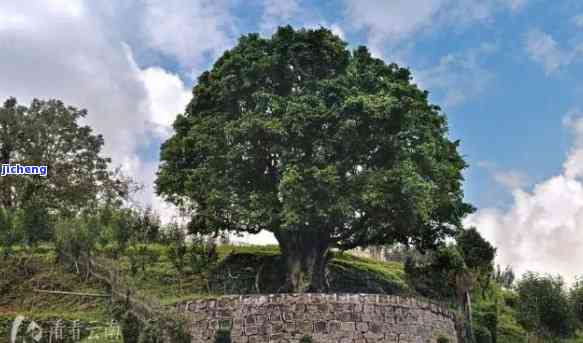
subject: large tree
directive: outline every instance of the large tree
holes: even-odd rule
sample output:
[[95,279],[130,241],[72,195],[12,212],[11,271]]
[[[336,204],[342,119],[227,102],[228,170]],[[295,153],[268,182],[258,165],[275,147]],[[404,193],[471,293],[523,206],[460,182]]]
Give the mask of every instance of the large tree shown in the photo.
[[[88,112],[64,104],[58,100],[32,100],[29,106],[19,105],[15,98],[8,98],[0,108],[0,164],[42,165],[47,167],[47,175],[7,175],[0,178],[0,207],[7,213],[21,212],[22,217],[22,225],[29,243],[50,237],[49,222],[48,215],[59,214],[70,215],[87,208],[100,199],[117,197],[127,191],[128,183],[119,173],[108,169],[110,160],[101,155],[101,149],[104,143],[102,136],[94,133],[90,127],[80,123]],[[7,229],[0,226],[0,231]]]
[[223,230],[253,233],[263,230],[272,231],[279,243],[287,268],[287,291],[312,291],[325,289],[325,267],[327,253],[331,247],[345,248],[397,242],[429,248],[442,239],[455,233],[462,217],[474,209],[463,201],[462,170],[467,166],[457,150],[459,143],[448,138],[446,120],[439,107],[428,103],[428,94],[413,84],[408,70],[372,57],[364,46],[350,52],[343,41],[325,28],[314,30],[295,30],[288,26],[280,28],[269,40],[252,33],[241,37],[237,45],[218,59],[211,70],[201,74],[184,114],[178,116],[174,124],[175,134],[163,144],[156,191],[172,202],[191,210],[190,230],[199,233],[209,233]]

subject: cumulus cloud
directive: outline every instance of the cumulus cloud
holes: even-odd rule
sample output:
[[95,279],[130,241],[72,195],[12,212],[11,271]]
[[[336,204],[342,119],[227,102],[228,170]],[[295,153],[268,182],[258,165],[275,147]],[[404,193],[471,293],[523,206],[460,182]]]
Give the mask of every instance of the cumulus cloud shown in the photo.
[[572,63],[583,54],[583,44],[575,45],[577,46],[571,48],[567,47],[561,47],[557,41],[549,34],[538,29],[531,29],[526,33],[524,42],[526,51],[529,57],[534,61],[542,65],[547,75],[552,74],[569,65]]
[[87,2],[75,1],[43,0],[33,4],[26,2],[3,2],[0,6],[0,71],[2,78],[0,85],[0,100],[14,95],[22,103],[27,103],[33,98],[55,98],[63,100],[67,104],[87,109],[89,113],[85,120],[97,132],[103,134],[105,139],[104,154],[111,156],[115,165],[121,165],[126,173],[145,185],[145,191],[137,199],[162,210],[166,209],[154,195],[153,188],[156,161],[146,162],[138,152],[143,145],[147,145],[153,133],[161,140],[169,134],[169,126],[177,113],[182,112],[190,96],[188,90],[178,76],[158,67],[140,68],[134,60],[131,48],[122,42],[122,38],[107,19],[96,15]]
[[574,133],[574,143],[563,165],[562,173],[536,184],[530,191],[520,188],[513,188],[513,205],[507,210],[489,208],[481,209],[466,219],[465,225],[477,227],[498,249],[497,262],[503,265],[511,265],[520,273],[527,271],[535,271],[561,274],[569,282],[573,281],[577,275],[581,275],[580,263],[583,259],[583,233],[580,229],[583,225],[583,112],[577,109],[569,112],[564,121],[565,126]]
[[145,87],[147,95],[145,101],[146,109],[149,114],[149,119],[154,126],[155,131],[161,139],[169,138],[171,131],[171,126],[175,118],[175,115],[182,112],[192,96],[190,92],[186,90],[184,85],[178,75],[169,72],[159,67],[150,67],[139,71],[139,76]]
[[583,28],[583,14],[578,14],[580,15],[573,16],[571,20],[574,25],[579,28]]
[[317,13],[312,11],[302,11],[302,0],[264,0],[262,4],[263,6],[263,11],[259,25],[261,34],[268,37],[272,35],[279,26],[291,24],[304,28],[316,29],[320,27],[324,27],[328,28],[335,34],[341,38],[345,38],[345,32],[339,23],[330,23]]
[[381,50],[384,43],[399,43],[415,34],[428,30],[435,30],[439,28],[463,25],[478,21],[489,21],[495,12],[503,10],[517,11],[525,6],[527,0],[413,0],[397,0],[393,1],[375,0],[344,0],[345,12],[348,21],[357,29],[363,30],[368,33],[368,44],[372,49]]
[[439,102],[445,107],[453,107],[462,104],[472,97],[475,97],[483,93],[494,78],[494,74],[484,66],[485,60],[491,54],[497,50],[495,44],[488,44],[484,43],[480,47],[467,50],[461,53],[454,53],[446,55],[440,59],[439,63],[435,66],[420,70],[416,72],[415,81],[421,88],[435,90],[442,92],[443,96]]
[[530,180],[529,176],[525,173],[520,171],[499,168],[496,164],[488,161],[481,161],[477,163],[478,166],[486,169],[497,183],[509,190],[522,189],[530,184]]
[[265,35],[270,35],[279,26],[290,22],[291,19],[301,12],[300,0],[263,0],[263,12],[260,24],[260,31]]
[[561,49],[555,39],[551,35],[536,29],[532,29],[526,34],[525,41],[525,48],[530,58],[536,62],[542,64],[547,74],[555,72],[562,66],[569,64],[571,61],[572,55],[568,52]]
[[235,18],[231,15],[229,10],[230,2],[226,0],[203,0],[199,1],[183,0],[147,0],[144,2],[142,27],[145,31],[146,39],[144,43],[149,44],[151,48],[155,49],[176,58],[183,67],[190,69],[194,77],[207,56],[214,58],[228,47],[234,40],[233,34],[236,30]]

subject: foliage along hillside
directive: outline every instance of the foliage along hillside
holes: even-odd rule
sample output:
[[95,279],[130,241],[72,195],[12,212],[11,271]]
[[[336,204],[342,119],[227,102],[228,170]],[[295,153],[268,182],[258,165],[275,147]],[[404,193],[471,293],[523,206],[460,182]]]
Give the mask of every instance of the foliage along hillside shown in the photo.
[[[169,247],[161,245],[150,245],[147,265],[144,270],[132,266],[131,256],[134,250],[130,249],[127,255],[120,258],[118,265],[128,274],[135,287],[145,293],[158,298],[164,303],[171,304],[181,300],[225,294],[276,293],[282,285],[284,277],[278,246],[244,246],[222,245],[218,247],[218,259],[214,266],[200,271],[191,269],[187,255],[184,268],[177,268],[175,262],[169,256]],[[408,294],[413,294],[407,282],[402,263],[393,262],[381,262],[354,256],[347,253],[335,253],[329,265],[330,292],[337,292]]]
[[[278,246],[241,246],[223,245],[218,248],[218,260],[211,267],[193,271],[188,260],[180,271],[172,260],[168,246],[150,244],[144,265],[137,265],[131,249],[119,259],[117,264],[126,272],[134,287],[168,305],[184,300],[227,294],[263,293],[276,292],[283,278]],[[107,298],[88,297],[39,293],[34,289],[53,290],[87,293],[106,293],[104,286],[76,274],[74,269],[66,270],[59,264],[55,263],[55,255],[52,248],[44,246],[31,253],[20,251],[15,255],[0,260],[0,327],[0,338],[8,337],[11,323],[18,314],[45,323],[58,319],[67,321],[80,320],[86,324],[96,321],[104,324],[113,318],[112,309]],[[360,292],[416,295],[416,286],[405,272],[403,264],[398,262],[383,262],[355,256],[348,253],[335,253],[329,264],[330,292]],[[483,327],[495,333],[497,343],[524,342],[528,335],[517,319],[517,297],[514,291],[502,288],[493,281],[486,289],[472,292],[474,327],[478,336],[483,335]],[[583,342],[581,338],[557,341],[567,343]],[[529,342],[544,342],[531,336]],[[101,254],[108,255],[108,250],[104,249]],[[478,340],[477,342],[495,342],[488,340]],[[114,339],[102,342],[116,342]]]
[[[23,316],[40,324],[45,330],[43,336],[47,336],[50,329],[56,320],[63,320],[65,334],[72,325],[72,321],[79,320],[82,327],[98,326],[104,329],[109,326],[113,317],[108,298],[87,296],[43,293],[35,290],[74,292],[92,294],[103,294],[107,292],[103,286],[91,280],[87,280],[72,270],[66,270],[57,263],[53,248],[43,246],[28,252],[18,250],[14,255],[0,258],[0,341],[8,342],[11,326],[16,316]],[[122,341],[110,338],[105,340],[90,340],[97,343],[104,342],[114,343]],[[84,330],[81,336],[86,340],[89,332]]]
[[[144,271],[136,271],[132,277],[135,287],[146,293],[159,298],[162,302],[168,305],[181,301],[224,294],[240,294],[277,292],[284,277],[282,270],[279,250],[277,246],[243,246],[223,245],[218,247],[218,260],[211,268],[196,272],[191,269],[187,262],[180,273],[169,257],[168,246],[150,245],[150,262]],[[403,264],[399,262],[384,262],[355,256],[348,253],[334,253],[329,265],[330,292],[383,293],[405,295],[418,295],[416,289],[424,285],[417,285],[414,280],[407,275]],[[530,335],[519,323],[517,313],[517,296],[515,291],[503,288],[492,280],[486,289],[476,289],[472,295],[472,305],[475,331],[479,337],[478,343],[489,342],[506,343],[525,342],[528,336],[531,343],[545,342]],[[126,256],[121,258],[121,266],[131,275],[131,260]],[[582,337],[569,340],[558,340],[557,342],[569,343],[583,342]],[[495,338],[484,335],[484,329],[495,334]]]

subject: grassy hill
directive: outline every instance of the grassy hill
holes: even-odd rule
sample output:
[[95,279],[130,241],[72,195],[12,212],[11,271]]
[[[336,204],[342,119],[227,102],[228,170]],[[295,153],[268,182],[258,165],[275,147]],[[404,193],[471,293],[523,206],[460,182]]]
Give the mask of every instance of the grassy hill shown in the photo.
[[[70,270],[65,270],[62,265],[57,264],[53,248],[44,246],[29,252],[18,251],[16,255],[0,259],[0,341],[8,342],[10,328],[16,316],[23,316],[27,318],[25,326],[29,324],[28,320],[33,320],[45,329],[44,335],[49,335],[48,330],[55,325],[55,321],[61,320],[64,328],[65,333],[74,326],[73,322],[78,320],[80,325],[85,328],[82,334],[87,339],[88,327],[97,327],[104,330],[109,326],[113,317],[110,311],[109,298],[101,297],[46,293],[41,291],[60,291],[93,294],[103,294],[105,290],[103,286],[91,280],[87,280]],[[91,342],[122,342],[118,339],[109,339],[91,340]]]
[[[188,260],[180,271],[169,257],[168,246],[153,245],[148,248],[144,263],[137,268],[131,257],[135,252],[131,249],[114,263],[125,273],[133,288],[169,306],[181,301],[225,294],[276,293],[284,280],[278,246],[220,246],[218,250],[218,261],[213,267],[202,272],[191,270]],[[0,338],[8,337],[10,326],[17,314],[50,326],[52,321],[59,319],[69,322],[79,320],[86,326],[93,322],[107,324],[114,317],[109,298],[45,293],[38,290],[58,291],[95,294],[106,293],[105,286],[76,273],[74,266],[67,269],[56,263],[55,253],[51,247],[43,246],[31,252],[19,251],[17,255],[0,260]],[[329,267],[330,292],[379,293],[406,295],[415,295],[415,286],[408,278],[400,262],[382,262],[338,252],[333,254]],[[496,328],[499,343],[524,342],[527,335],[516,319],[515,310],[516,296],[511,290],[504,290],[493,283],[487,290],[473,295],[473,311],[476,327]],[[120,342],[120,340],[103,339],[90,342]],[[583,342],[579,339],[563,342]]]
[[[144,271],[138,268],[133,274],[129,256],[125,256],[120,259],[118,265],[130,278],[135,288],[160,299],[164,304],[171,304],[181,300],[225,294],[275,293],[285,281],[278,246],[243,246],[223,245],[218,248],[218,264],[211,270],[206,270],[206,275],[190,270],[188,263],[180,273],[168,257],[168,247],[154,244],[150,249],[147,266]],[[335,253],[329,265],[330,292],[347,292],[405,294],[413,294],[406,280],[402,264],[395,262],[381,262],[346,254]]]

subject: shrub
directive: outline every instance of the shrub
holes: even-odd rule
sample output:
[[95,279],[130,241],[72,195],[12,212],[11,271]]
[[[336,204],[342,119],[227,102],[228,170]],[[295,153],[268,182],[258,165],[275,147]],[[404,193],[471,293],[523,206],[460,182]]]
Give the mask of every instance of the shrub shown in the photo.
[[578,322],[580,326],[583,326],[583,278],[578,277],[575,283],[570,290],[569,297],[573,311]]
[[185,234],[183,230],[179,225],[175,223],[170,223],[167,229],[166,237],[169,247],[167,253],[168,258],[180,274],[183,271],[185,263],[185,257],[187,253],[187,248],[185,240]]
[[450,341],[447,337],[441,336],[439,336],[438,340],[437,338],[437,343],[449,343]]
[[300,343],[312,343],[314,342],[311,336],[307,335],[303,336],[300,340]]
[[484,313],[482,317],[483,326],[488,330],[491,336],[491,341],[492,343],[496,343],[497,341],[497,336],[498,318],[495,307],[492,311]]
[[23,240],[23,233],[18,224],[19,222],[19,212],[0,208],[0,247],[3,251],[3,255],[6,257],[12,253],[12,247]]
[[120,323],[123,340],[124,343],[138,343],[139,338],[141,329],[138,318],[137,318],[129,312],[125,312],[122,316]]
[[193,273],[200,273],[204,271],[209,271],[218,261],[218,254],[216,245],[212,239],[204,239],[204,237],[196,237],[193,241],[190,253],[191,266]]
[[576,327],[576,319],[567,294],[564,289],[564,283],[562,278],[549,275],[541,275],[534,273],[526,273],[518,283],[517,286],[518,300],[517,313],[519,321],[525,328],[541,337],[552,338],[566,338],[570,337],[575,333]]
[[160,331],[160,327],[158,326],[156,322],[149,320],[144,325],[140,331],[138,339],[138,343],[162,343],[162,335]]
[[474,331],[475,339],[476,343],[492,343],[492,337],[491,333],[486,327],[480,326],[476,326]]

